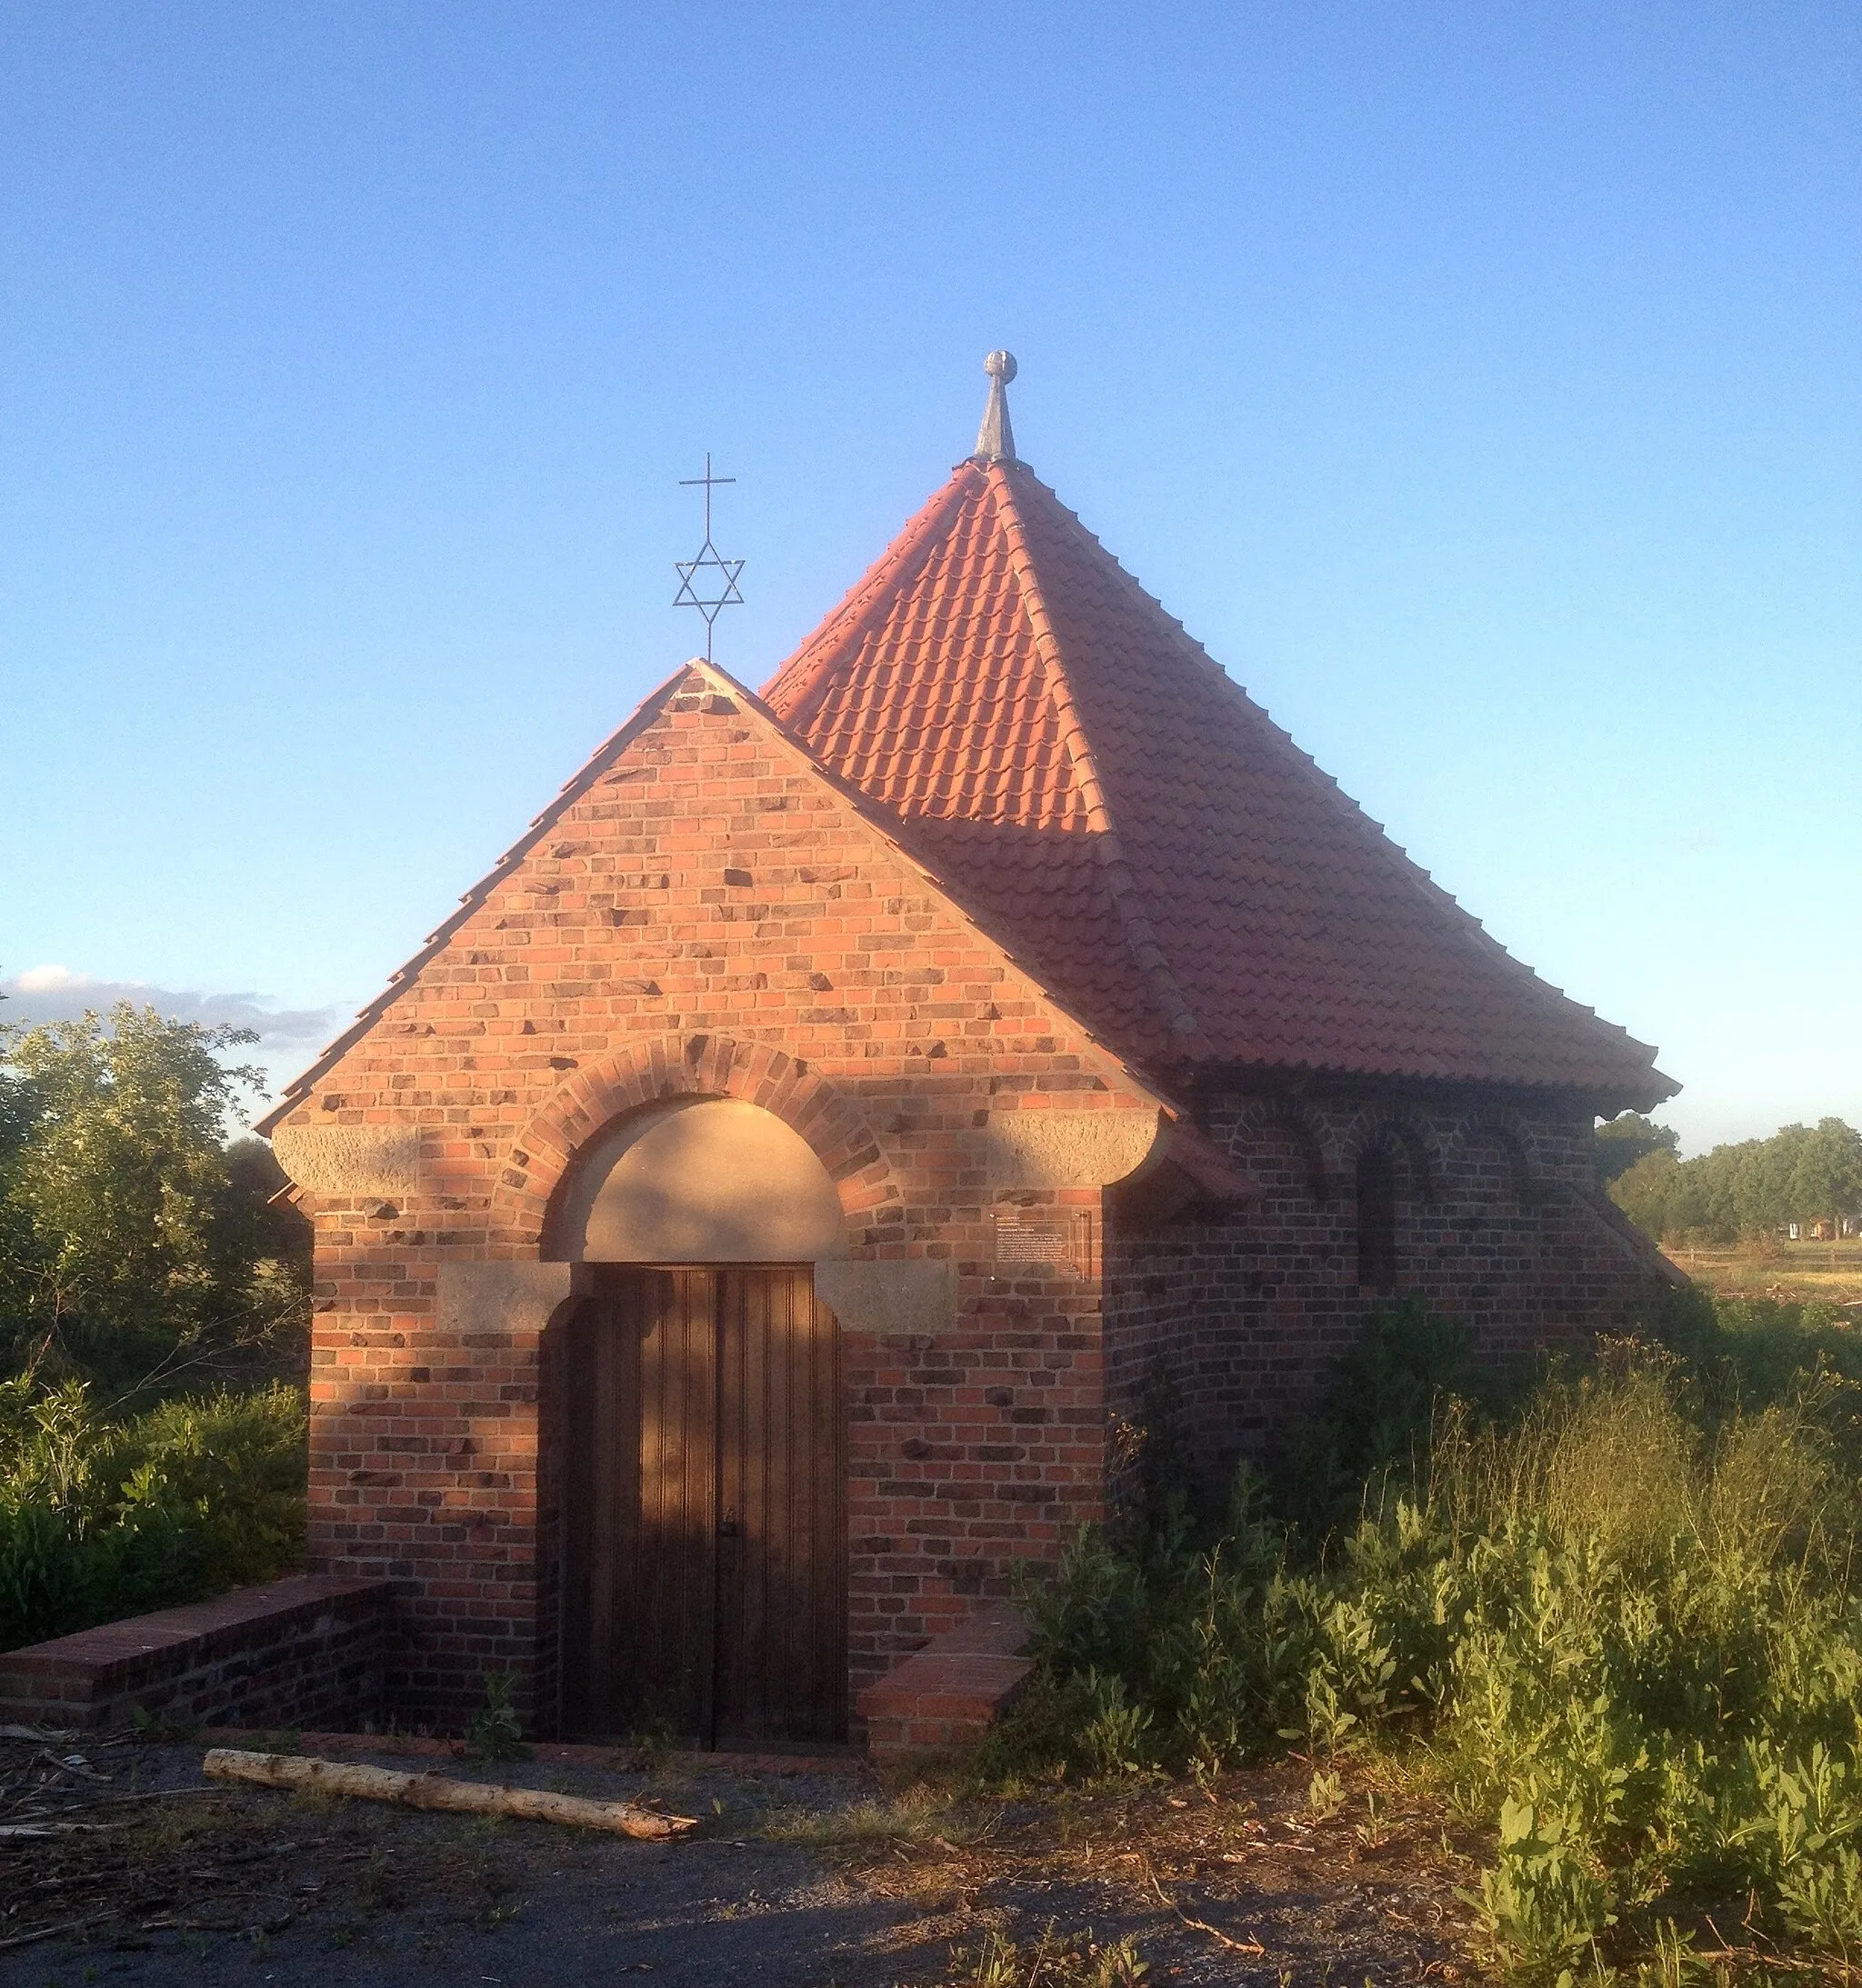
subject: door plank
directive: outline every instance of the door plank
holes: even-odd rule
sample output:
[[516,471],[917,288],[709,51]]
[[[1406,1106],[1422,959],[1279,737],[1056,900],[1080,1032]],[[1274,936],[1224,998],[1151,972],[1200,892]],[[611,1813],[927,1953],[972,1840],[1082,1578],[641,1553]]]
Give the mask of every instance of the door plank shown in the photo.
[[655,1294],[641,1343],[641,1407],[637,1424],[639,1508],[631,1580],[616,1603],[633,1624],[631,1694],[636,1723],[701,1735],[710,1729],[715,1602],[716,1395],[716,1277],[709,1270],[678,1269],[641,1273]]
[[720,1475],[725,1503],[738,1513],[739,1536],[720,1543],[719,1733],[733,1741],[837,1741],[845,1736],[846,1617],[843,1426],[836,1330],[832,1315],[816,1302],[808,1267],[762,1267],[721,1272],[721,1332],[731,1384]]
[[653,1727],[716,1743],[836,1742],[846,1737],[846,1605],[844,1415],[836,1321],[814,1297],[812,1268],[806,1266],[604,1266],[598,1297],[571,1319],[566,1357],[565,1720],[573,1731],[612,1733]]

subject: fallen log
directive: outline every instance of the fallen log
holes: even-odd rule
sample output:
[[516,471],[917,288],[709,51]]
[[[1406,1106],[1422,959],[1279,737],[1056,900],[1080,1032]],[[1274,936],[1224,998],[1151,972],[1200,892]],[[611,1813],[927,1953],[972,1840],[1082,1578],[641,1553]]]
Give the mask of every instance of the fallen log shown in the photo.
[[596,1829],[645,1840],[664,1840],[696,1827],[696,1819],[658,1813],[625,1802],[594,1800],[546,1791],[454,1780],[430,1773],[414,1773],[361,1764],[218,1747],[206,1753],[203,1771],[212,1778],[254,1782],[280,1788],[321,1790],[331,1793],[394,1803],[422,1809],[511,1816]]

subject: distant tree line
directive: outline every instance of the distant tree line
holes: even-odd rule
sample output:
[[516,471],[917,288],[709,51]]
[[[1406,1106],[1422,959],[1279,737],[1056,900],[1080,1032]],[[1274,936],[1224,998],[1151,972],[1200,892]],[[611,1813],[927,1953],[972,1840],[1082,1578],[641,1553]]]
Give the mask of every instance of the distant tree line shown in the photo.
[[1631,1113],[1597,1129],[1598,1174],[1619,1207],[1652,1238],[1697,1234],[1720,1243],[1777,1231],[1789,1224],[1842,1224],[1862,1216],[1862,1134],[1838,1117],[1825,1117],[1814,1128],[1792,1124],[1771,1137],[1722,1145],[1691,1160],[1678,1158],[1675,1133]]

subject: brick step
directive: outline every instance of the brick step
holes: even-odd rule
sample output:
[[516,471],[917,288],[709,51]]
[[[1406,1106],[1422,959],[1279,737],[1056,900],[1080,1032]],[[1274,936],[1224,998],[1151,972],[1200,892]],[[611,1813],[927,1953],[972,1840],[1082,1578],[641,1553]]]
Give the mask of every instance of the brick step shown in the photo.
[[858,1694],[856,1706],[866,1721],[869,1753],[881,1757],[921,1751],[951,1749],[976,1744],[1010,1704],[1034,1666],[1025,1653],[1032,1628],[1023,1610],[1006,1603],[980,1611],[903,1661],[885,1677]]

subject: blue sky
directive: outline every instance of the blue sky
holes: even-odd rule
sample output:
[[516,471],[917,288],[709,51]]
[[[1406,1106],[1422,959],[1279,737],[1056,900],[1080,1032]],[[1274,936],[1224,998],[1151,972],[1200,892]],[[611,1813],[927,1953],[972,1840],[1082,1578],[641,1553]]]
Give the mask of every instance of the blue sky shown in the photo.
[[407,954],[602,736],[701,639],[670,598],[699,521],[680,479],[717,457],[720,545],[746,558],[746,607],[719,624],[719,661],[761,683],[972,443],[990,345],[1015,350],[1019,450],[1294,736],[1522,958],[1662,1051],[1688,1149],[1832,1111],[1862,1123],[1857,667],[1862,624],[1862,287],[1857,287],[1862,15],[1852,5],[1249,5],[755,8],[516,4],[245,5],[17,0],[0,17],[0,923],[13,1019],[136,986],[190,1014],[260,1021],[267,1060],[287,1074]]

